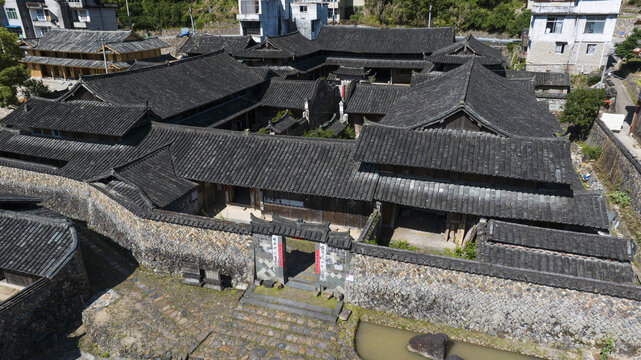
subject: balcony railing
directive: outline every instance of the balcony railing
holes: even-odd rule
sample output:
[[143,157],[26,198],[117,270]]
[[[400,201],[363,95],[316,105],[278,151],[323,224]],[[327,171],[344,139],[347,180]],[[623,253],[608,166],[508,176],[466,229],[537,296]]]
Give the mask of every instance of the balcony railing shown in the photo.
[[260,4],[258,0],[241,0],[240,3],[240,14],[259,14],[260,12]]
[[537,14],[574,14],[578,13],[578,7],[572,2],[562,2],[564,3],[557,2],[552,3],[538,4],[533,4],[532,9],[532,13]]

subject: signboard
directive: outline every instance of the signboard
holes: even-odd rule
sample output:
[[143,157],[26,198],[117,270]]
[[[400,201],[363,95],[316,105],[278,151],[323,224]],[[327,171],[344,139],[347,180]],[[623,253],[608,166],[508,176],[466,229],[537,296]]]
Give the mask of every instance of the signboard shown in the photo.
[[320,273],[320,250],[316,249],[318,250],[315,250],[315,273],[318,274]]
[[327,245],[325,244],[320,244],[319,246],[319,250],[320,254],[319,255],[320,281],[325,281],[326,279],[326,267],[327,249]]
[[346,281],[353,282],[354,280],[354,275],[350,274],[347,274],[346,277]]
[[280,253],[279,242],[279,236],[275,235],[272,235],[271,239],[272,247],[271,245],[272,259],[272,263],[275,270],[277,268],[276,267],[281,265],[281,262],[279,258]]

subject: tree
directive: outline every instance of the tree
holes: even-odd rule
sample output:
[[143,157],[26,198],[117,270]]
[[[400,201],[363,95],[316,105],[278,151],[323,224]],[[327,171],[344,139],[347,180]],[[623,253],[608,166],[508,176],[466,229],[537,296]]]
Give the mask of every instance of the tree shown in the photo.
[[17,87],[29,78],[29,70],[23,65],[17,61],[24,55],[18,45],[18,37],[4,28],[0,30],[0,107],[6,107],[15,106],[19,104],[17,96]]
[[567,122],[572,124],[574,128],[573,131],[581,140],[585,139],[597,115],[600,108],[607,97],[604,89],[579,89],[569,93],[566,98],[566,103],[564,107],[564,111],[559,119],[562,122]]
[[41,80],[33,79],[27,79],[22,85],[22,92],[26,98],[30,98],[33,96],[44,98],[53,98],[57,97],[57,94],[49,89]]
[[618,44],[615,48],[615,54],[623,58],[628,59],[638,56],[632,51],[636,48],[640,47],[637,41],[641,40],[641,30],[635,28],[632,33],[622,42]]

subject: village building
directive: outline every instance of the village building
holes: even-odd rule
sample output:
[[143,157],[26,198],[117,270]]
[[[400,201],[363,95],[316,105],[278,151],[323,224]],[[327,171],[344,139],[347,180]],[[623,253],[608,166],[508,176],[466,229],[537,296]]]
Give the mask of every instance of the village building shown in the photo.
[[236,15],[240,25],[240,35],[245,36],[252,36],[256,41],[260,41],[267,37],[282,35],[297,31],[298,30],[309,39],[315,38],[321,26],[327,24],[328,14],[328,6],[327,2],[308,0],[285,0],[281,1],[269,0],[238,0],[238,5],[239,13]]
[[33,78],[53,78],[76,79],[83,75],[101,74],[121,71],[129,69],[135,60],[156,58],[161,56],[161,49],[170,46],[157,38],[144,39],[130,31],[98,31],[53,29],[39,39],[25,39],[21,41],[21,47],[26,53],[22,60],[30,71]]
[[431,55],[424,57],[435,65],[431,71],[447,71],[466,63],[473,57],[480,63],[498,74],[504,74],[507,61],[500,51],[489,46],[479,41],[470,34],[462,40],[435,51]]
[[21,39],[29,39],[42,37],[52,29],[77,29],[110,31],[117,30],[118,26],[116,14],[117,4],[103,3],[98,0],[72,0],[58,1],[46,0],[40,1],[8,0],[3,5],[4,12],[0,18],[0,24],[9,31],[16,34]]
[[571,74],[582,74],[598,71],[606,65],[608,57],[613,51],[613,36],[618,15],[622,0],[611,0],[597,1],[579,0],[577,1],[534,1],[532,5],[532,16],[528,36],[527,57],[526,66],[529,71],[540,71],[567,72]]
[[226,50],[232,53],[237,50],[246,48],[255,44],[255,43],[251,36],[227,35],[213,35],[198,33],[190,33],[187,40],[178,51],[178,53],[190,56],[195,56]]

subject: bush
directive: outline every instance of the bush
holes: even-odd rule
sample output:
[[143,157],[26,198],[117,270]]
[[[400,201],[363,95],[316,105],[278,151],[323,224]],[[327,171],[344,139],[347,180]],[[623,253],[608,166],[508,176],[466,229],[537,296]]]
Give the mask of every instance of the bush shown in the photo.
[[257,132],[257,133],[262,134],[270,134],[270,131],[264,127],[261,127]]
[[418,251],[418,247],[410,245],[407,241],[400,240],[396,242],[390,242],[389,247],[392,248],[408,250],[413,251]]
[[33,96],[47,98],[56,98],[56,93],[50,90],[41,80],[33,79],[27,79],[22,85],[22,89],[23,93],[26,98],[30,98]]
[[609,355],[610,355],[613,349],[614,345],[612,339],[608,339],[604,346],[602,348],[600,352],[600,360],[605,360],[609,359]]
[[585,144],[584,143],[581,147],[584,154],[589,158],[593,160],[595,160],[599,158],[602,152],[602,148],[599,146],[592,146]]
[[328,130],[323,130],[319,128],[307,131],[302,135],[305,137],[329,138],[333,138],[334,136],[333,132],[331,130],[327,129]]
[[609,192],[609,196],[610,198],[613,202],[622,207],[628,207],[630,203],[630,199],[627,193],[622,191],[617,190]]
[[601,74],[595,73],[597,74],[592,74],[588,76],[587,81],[588,86],[592,86],[600,82],[601,80]]
[[287,110],[281,110],[280,112],[279,110],[271,120],[271,122],[275,122],[279,120],[281,118],[287,113]]
[[580,89],[571,92],[567,95],[563,113],[559,118],[560,123],[566,122],[571,123],[574,127],[574,131],[579,139],[585,139],[597,115],[599,110],[606,98],[606,94],[604,89]]
[[637,29],[633,29],[633,32],[622,42],[615,46],[615,52],[616,55],[626,59],[630,59],[638,56],[632,51],[639,46],[637,42],[641,39],[641,30]]
[[463,248],[462,248],[458,246],[456,247],[454,252],[456,257],[459,257],[465,259],[471,260],[475,260],[476,258],[476,243],[475,241],[471,241],[466,243]]

